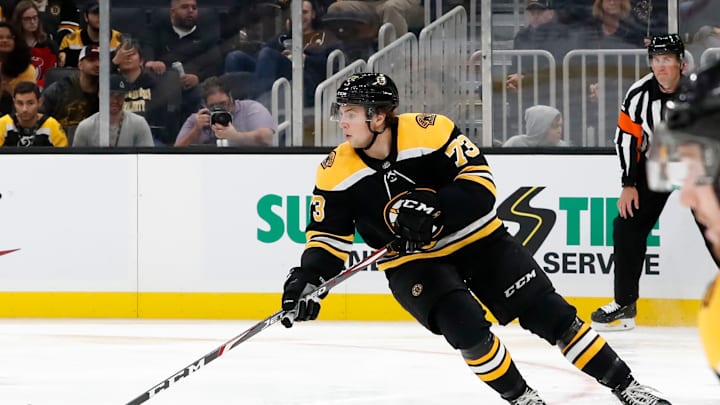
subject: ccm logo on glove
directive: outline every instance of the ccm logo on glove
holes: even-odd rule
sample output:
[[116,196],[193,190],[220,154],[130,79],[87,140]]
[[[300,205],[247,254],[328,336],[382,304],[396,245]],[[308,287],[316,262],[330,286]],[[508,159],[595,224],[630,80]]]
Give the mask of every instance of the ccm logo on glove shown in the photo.
[[407,253],[417,250],[434,240],[442,232],[440,201],[435,191],[431,189],[419,188],[400,194],[387,203],[385,210],[385,217],[387,225],[395,235],[398,241],[394,245],[400,253]]

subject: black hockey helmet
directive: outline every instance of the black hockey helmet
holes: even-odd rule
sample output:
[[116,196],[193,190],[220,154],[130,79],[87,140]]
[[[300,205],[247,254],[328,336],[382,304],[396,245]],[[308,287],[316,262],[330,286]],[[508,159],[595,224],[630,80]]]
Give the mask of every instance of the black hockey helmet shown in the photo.
[[397,87],[391,78],[384,74],[380,73],[355,73],[346,79],[338,88],[336,94],[336,103],[333,107],[344,105],[359,105],[367,108],[369,114],[373,112],[379,107],[384,107],[390,109],[398,106],[399,100]]
[[654,55],[659,54],[674,54],[682,58],[684,55],[685,48],[681,38],[678,34],[667,34],[663,35],[653,36],[648,47],[648,55],[650,58]]
[[[657,144],[651,147],[651,155],[650,160],[655,168],[648,167],[648,179],[652,189],[665,190],[679,187],[680,177],[684,178],[687,169],[686,165],[688,157],[701,164],[704,175],[699,178],[699,182],[717,182],[720,168],[720,100],[720,61],[690,75],[688,83],[681,88],[676,98],[666,103],[666,120],[658,124],[656,131]],[[675,175],[668,170],[674,163],[679,163],[679,175]],[[659,185],[654,188],[652,179]]]

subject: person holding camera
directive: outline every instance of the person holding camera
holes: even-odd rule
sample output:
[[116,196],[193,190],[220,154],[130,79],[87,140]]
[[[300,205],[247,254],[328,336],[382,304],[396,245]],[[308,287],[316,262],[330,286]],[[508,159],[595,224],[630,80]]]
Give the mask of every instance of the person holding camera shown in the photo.
[[186,146],[196,144],[210,144],[215,143],[219,146],[271,146],[273,135],[276,129],[273,118],[267,109],[259,102],[252,100],[234,100],[229,90],[223,82],[217,77],[209,77],[202,85],[204,106],[196,113],[191,115],[185,122],[179,132],[174,146]]
[[13,95],[14,113],[4,115],[0,119],[0,146],[12,146],[25,147],[40,146],[63,147],[68,146],[68,139],[59,122],[50,116],[38,112],[42,101],[39,88],[35,83],[27,81],[21,81],[14,88]]

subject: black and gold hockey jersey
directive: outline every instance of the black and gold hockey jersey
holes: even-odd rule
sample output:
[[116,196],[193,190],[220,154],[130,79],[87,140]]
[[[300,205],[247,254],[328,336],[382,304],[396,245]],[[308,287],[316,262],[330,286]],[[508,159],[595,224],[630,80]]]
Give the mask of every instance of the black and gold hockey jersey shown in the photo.
[[48,115],[44,115],[37,123],[35,128],[30,129],[26,128],[20,128],[15,117],[9,113],[0,118],[0,146],[7,146],[28,147],[37,146],[68,147],[68,139],[62,127],[55,119]]
[[401,114],[396,128],[392,128],[393,143],[390,155],[382,161],[368,157],[363,151],[354,149],[346,142],[334,149],[318,167],[315,187],[311,203],[311,220],[306,233],[307,241],[301,264],[329,278],[340,271],[350,252],[355,228],[369,246],[379,248],[393,240],[393,235],[387,215],[392,201],[403,192],[421,187],[437,190],[441,204],[443,229],[437,240],[425,246],[419,251],[404,255],[388,255],[377,264],[381,270],[391,269],[414,260],[446,256],[488,236],[502,227],[502,221],[497,217],[494,209],[496,189],[491,171],[481,150],[445,116],[432,114]]
[[[71,33],[65,36],[59,46],[59,51],[60,65],[64,67],[78,67],[78,61],[81,50],[86,46],[91,45],[99,46],[99,42],[91,39],[86,30],[80,30]],[[109,40],[110,50],[110,58],[113,58],[117,49],[121,45],[122,39],[122,35],[119,31],[111,30],[111,36]]]

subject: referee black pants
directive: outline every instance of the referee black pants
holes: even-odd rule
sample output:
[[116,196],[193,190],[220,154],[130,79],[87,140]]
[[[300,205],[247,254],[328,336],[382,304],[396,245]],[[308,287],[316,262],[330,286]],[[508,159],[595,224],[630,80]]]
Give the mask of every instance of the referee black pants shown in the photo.
[[[614,300],[620,305],[627,305],[636,301],[639,297],[639,281],[642,273],[647,247],[647,239],[654,225],[657,221],[670,195],[670,192],[654,192],[648,188],[645,166],[645,159],[639,161],[637,187],[640,209],[633,209],[633,216],[625,218],[619,216],[615,218],[613,234],[614,246]],[[705,227],[696,221],[706,245],[716,264],[720,265],[718,259],[713,256],[710,243],[705,237],[704,233]]]

